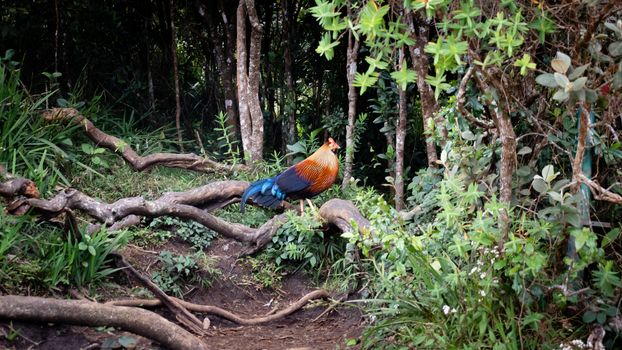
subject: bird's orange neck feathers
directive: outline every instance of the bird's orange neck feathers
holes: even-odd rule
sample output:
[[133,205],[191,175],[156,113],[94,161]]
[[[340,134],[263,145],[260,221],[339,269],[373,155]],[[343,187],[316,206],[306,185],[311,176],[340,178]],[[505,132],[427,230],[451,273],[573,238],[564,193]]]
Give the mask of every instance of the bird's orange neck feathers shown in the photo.
[[323,166],[325,166],[331,169],[339,169],[339,162],[337,156],[332,152],[330,147],[329,142],[326,142],[307,159],[309,159]]

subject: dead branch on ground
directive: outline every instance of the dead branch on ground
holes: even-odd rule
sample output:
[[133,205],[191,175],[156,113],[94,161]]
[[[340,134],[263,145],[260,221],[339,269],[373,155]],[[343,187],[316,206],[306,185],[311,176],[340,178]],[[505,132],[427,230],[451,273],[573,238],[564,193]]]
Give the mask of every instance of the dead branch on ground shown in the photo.
[[121,254],[117,253],[113,253],[119,265],[127,272],[140,281],[140,283],[153,293],[159,300],[162,303],[174,314],[176,319],[197,335],[204,335],[203,324],[195,315],[191,313],[182,305],[176,300],[172,298],[165,293],[154,283],[148,278],[144,276],[139,272],[130,264],[129,264]]
[[[111,203],[101,202],[75,189],[66,189],[58,193],[51,200],[19,197],[11,202],[8,209],[18,206],[22,211],[31,209],[36,213],[49,218],[63,214],[66,210],[76,210],[86,214],[110,229],[116,229],[140,222],[139,217],[148,217],[171,216],[195,221],[224,236],[245,243],[250,247],[243,254],[251,254],[256,252],[269,242],[278,229],[287,219],[285,214],[276,215],[258,228],[252,228],[241,224],[228,222],[213,215],[203,208],[221,207],[237,202],[248,185],[248,182],[230,180],[213,182],[185,192],[168,192],[153,200],[147,200],[140,196],[123,198]],[[370,229],[370,224],[351,202],[339,199],[333,199],[323,204],[318,213],[327,224],[335,226],[344,232],[354,230],[349,223],[352,218],[357,224],[359,233]],[[6,185],[0,182],[0,188],[10,188],[10,191],[1,191],[0,195],[12,199],[24,192],[23,187]],[[28,186],[29,182],[22,182],[23,186]],[[96,224],[91,229],[99,228]]]
[[41,112],[43,117],[47,122],[56,122],[69,123],[82,126],[86,134],[97,146],[106,148],[122,157],[134,170],[141,171],[146,170],[157,165],[176,168],[180,168],[202,172],[225,172],[248,170],[247,166],[239,164],[235,165],[226,165],[191,153],[187,154],[167,153],[156,153],[146,156],[140,156],[124,141],[114,136],[107,134],[99,129],[88,119],[77,110],[72,108],[55,108]]
[[177,325],[150,311],[129,307],[101,304],[83,300],[62,300],[47,298],[24,296],[7,295],[0,297],[0,319],[5,319],[49,323],[65,323],[85,326],[98,326],[117,327],[154,340],[171,349],[207,349],[207,345],[201,340]]

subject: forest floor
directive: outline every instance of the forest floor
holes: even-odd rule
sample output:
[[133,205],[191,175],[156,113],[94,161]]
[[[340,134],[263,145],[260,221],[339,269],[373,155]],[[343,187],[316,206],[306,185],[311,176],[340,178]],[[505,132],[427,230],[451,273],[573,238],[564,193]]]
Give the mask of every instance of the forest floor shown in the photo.
[[[330,303],[317,301],[282,319],[268,323],[254,326],[241,326],[213,315],[209,316],[211,324],[205,341],[211,349],[354,349],[358,346],[347,346],[348,340],[358,338],[366,323],[360,310],[354,307],[341,306],[323,314]],[[241,244],[219,237],[205,251],[214,261],[220,272],[208,288],[196,287],[184,295],[183,299],[194,303],[218,306],[245,317],[263,316],[276,309],[283,309],[316,288],[309,277],[300,272],[284,275],[276,288],[266,288],[253,281],[252,274],[257,272],[242,260],[235,258],[241,249]],[[0,349],[44,349],[48,350],[97,349],[161,349],[148,339],[111,328],[28,323],[0,321],[0,341]],[[181,254],[190,252],[190,247],[182,241],[174,238],[158,247],[138,247],[130,244],[122,253],[135,268],[149,275],[157,262],[158,252],[164,250]],[[117,272],[113,283],[106,287],[98,289],[96,298],[99,302],[130,297],[140,284],[131,280],[125,274]],[[166,309],[160,308],[155,311],[172,320]],[[15,338],[10,342],[6,341],[12,334]]]

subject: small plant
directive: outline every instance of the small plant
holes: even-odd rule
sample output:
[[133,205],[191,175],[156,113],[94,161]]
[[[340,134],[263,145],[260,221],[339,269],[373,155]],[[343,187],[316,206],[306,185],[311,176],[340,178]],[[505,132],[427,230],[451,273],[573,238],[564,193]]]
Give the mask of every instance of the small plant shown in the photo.
[[196,249],[203,249],[208,247],[213,239],[217,236],[217,233],[194,221],[190,220],[186,221],[171,217],[161,217],[153,220],[148,226],[152,228],[158,228],[167,227],[174,230],[177,236],[189,243]]
[[216,115],[216,121],[218,125],[214,130],[222,135],[217,138],[218,142],[218,146],[221,150],[220,153],[225,156],[226,159],[234,164],[241,162],[240,155],[239,147],[238,145],[239,141],[234,139],[235,135],[234,136],[232,130],[233,126],[227,124],[228,115],[221,111]]
[[75,284],[81,287],[96,283],[118,270],[107,266],[109,262],[108,255],[126,244],[128,236],[125,231],[112,234],[103,229],[90,234],[82,234],[81,240],[70,236],[65,239],[59,236],[55,242],[51,243],[49,249],[44,258],[49,262],[47,276],[45,280],[49,286],[54,287],[60,284]]
[[153,281],[165,292],[169,292],[179,297],[183,296],[184,292],[183,288],[185,284],[198,283],[204,287],[208,287],[211,283],[211,279],[201,275],[201,266],[197,261],[202,262],[205,268],[212,276],[217,273],[215,269],[211,267],[211,262],[207,260],[202,252],[198,252],[192,255],[174,255],[168,251],[162,251],[158,258],[161,265],[160,270],[152,274]]
[[110,167],[109,163],[103,158],[100,155],[104,154],[106,150],[103,148],[98,147],[94,147],[91,145],[84,142],[81,146],[82,152],[88,156],[89,161],[92,165],[106,169]]
[[271,257],[267,254],[263,254],[256,257],[247,257],[242,261],[249,265],[251,269],[251,274],[252,282],[258,284],[264,288],[270,288],[274,289],[279,287],[283,276],[281,272],[282,266],[277,265]]

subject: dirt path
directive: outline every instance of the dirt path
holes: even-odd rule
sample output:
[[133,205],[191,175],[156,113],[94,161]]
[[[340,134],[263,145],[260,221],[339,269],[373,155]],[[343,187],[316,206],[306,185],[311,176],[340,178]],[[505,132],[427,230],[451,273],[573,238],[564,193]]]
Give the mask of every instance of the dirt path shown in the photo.
[[[214,316],[210,316],[211,325],[208,333],[207,342],[212,349],[356,349],[346,346],[346,340],[359,337],[365,325],[360,310],[350,307],[338,308],[316,319],[327,307],[326,302],[308,306],[283,319],[258,326],[241,326]],[[260,288],[257,284],[249,283],[251,272],[249,267],[233,258],[240,248],[237,243],[218,239],[205,253],[214,257],[222,274],[209,288],[196,288],[184,298],[194,303],[215,305],[247,317],[262,316],[276,309],[282,309],[314,289],[309,279],[300,273],[284,276],[277,289]],[[149,340],[132,334],[111,329],[99,329],[77,326],[32,324],[17,322],[12,323],[0,321],[0,349],[44,349],[48,350],[97,349],[123,349],[122,344],[130,344],[129,348],[140,349],[161,349]],[[141,271],[153,266],[157,255],[129,247],[124,255],[130,257],[131,263]],[[154,250],[166,249],[180,254],[189,249],[184,243],[174,241]],[[124,298],[123,288],[106,294],[105,298]],[[16,333],[14,341],[6,340]],[[162,315],[167,316],[165,311],[158,310]]]

